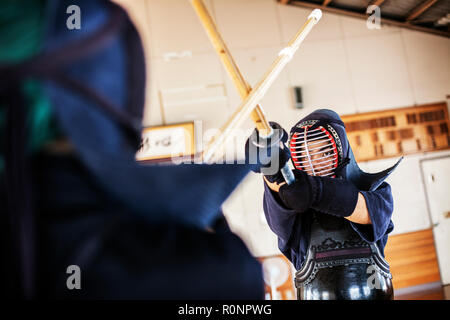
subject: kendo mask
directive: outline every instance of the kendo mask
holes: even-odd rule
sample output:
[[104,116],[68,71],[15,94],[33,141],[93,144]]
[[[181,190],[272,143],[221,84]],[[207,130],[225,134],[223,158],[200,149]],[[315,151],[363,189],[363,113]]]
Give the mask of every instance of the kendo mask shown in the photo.
[[[341,139],[331,124],[333,121],[319,120],[305,120],[297,124],[291,131],[291,136],[289,146],[291,153],[291,157],[295,168],[306,172],[307,174],[315,176],[323,176],[336,177],[337,169],[349,162],[345,161]],[[339,124],[343,126],[343,122],[339,121]]]
[[356,162],[346,134],[344,123],[336,112],[326,109],[318,109],[302,119],[291,129],[290,136],[289,146],[291,153],[291,157],[295,170],[301,170],[310,175],[317,176],[325,176],[350,180],[361,190],[372,190],[377,188],[397,166],[401,162],[402,158],[393,166],[383,171],[376,173],[367,173],[362,171]]

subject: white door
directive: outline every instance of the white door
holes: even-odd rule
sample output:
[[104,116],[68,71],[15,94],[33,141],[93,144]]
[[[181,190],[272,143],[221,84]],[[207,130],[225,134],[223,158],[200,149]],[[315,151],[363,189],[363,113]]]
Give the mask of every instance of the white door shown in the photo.
[[439,265],[442,281],[444,285],[450,284],[450,156],[438,158],[422,160],[421,167],[425,184],[425,189],[428,201],[428,206],[430,211]]

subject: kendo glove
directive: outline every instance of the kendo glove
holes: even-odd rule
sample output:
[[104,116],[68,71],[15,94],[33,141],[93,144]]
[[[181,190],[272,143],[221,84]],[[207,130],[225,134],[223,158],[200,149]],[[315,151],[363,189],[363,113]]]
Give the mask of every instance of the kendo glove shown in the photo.
[[359,190],[349,181],[335,178],[316,176],[311,176],[303,171],[295,170],[294,174],[296,178],[294,182],[289,185],[285,184],[280,187],[279,196],[286,206],[298,212],[304,212],[310,208],[320,212],[342,217],[347,217],[352,214],[357,204]]
[[274,129],[273,135],[267,139],[260,138],[257,130],[255,129],[246,142],[245,147],[245,151],[246,163],[255,164],[256,162],[257,166],[251,171],[258,173],[262,173],[269,182],[275,182],[280,183],[285,181],[280,169],[283,168],[290,159],[290,152],[286,144],[288,137],[287,133],[277,122],[269,122],[270,126]]

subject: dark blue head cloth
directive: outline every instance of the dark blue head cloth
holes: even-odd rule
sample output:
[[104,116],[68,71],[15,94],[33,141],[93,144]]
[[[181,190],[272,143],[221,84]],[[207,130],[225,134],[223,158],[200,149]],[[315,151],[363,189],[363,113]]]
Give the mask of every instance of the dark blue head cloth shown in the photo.
[[336,112],[328,109],[318,109],[301,119],[291,130],[290,135],[292,135],[297,129],[302,127],[306,124],[310,124],[315,125],[328,125],[332,127],[338,135],[342,149],[342,155],[340,156],[343,160],[347,159],[348,163],[341,171],[340,176],[353,182],[356,187],[361,190],[374,190],[390,175],[399,164],[404,157],[401,157],[396,164],[389,168],[377,173],[367,173],[361,170],[356,161],[347,137],[344,123]]
[[[46,47],[48,51],[54,51],[69,46],[74,46],[73,51],[77,50],[76,42],[87,39],[109,24],[108,30],[119,29],[113,35],[103,37],[104,45],[93,44],[99,47],[83,57],[65,65],[63,69],[63,76],[50,76],[45,85],[46,92],[51,100],[58,123],[65,136],[72,142],[78,156],[107,192],[126,206],[152,223],[175,222],[202,228],[211,224],[219,212],[222,204],[236,186],[251,168],[246,165],[221,165],[189,164],[165,166],[155,166],[141,165],[135,161],[136,145],[130,141],[125,129],[140,124],[144,100],[145,76],[144,56],[140,41],[134,28],[126,15],[122,27],[117,27],[119,18],[113,15],[118,12],[124,15],[123,11],[111,2],[86,0],[75,2],[81,8],[81,30],[69,30],[66,26],[66,9],[73,1],[54,1],[51,13],[53,19],[49,21]],[[108,112],[98,106],[102,101],[112,109]],[[89,88],[94,92],[80,91],[80,86]]]

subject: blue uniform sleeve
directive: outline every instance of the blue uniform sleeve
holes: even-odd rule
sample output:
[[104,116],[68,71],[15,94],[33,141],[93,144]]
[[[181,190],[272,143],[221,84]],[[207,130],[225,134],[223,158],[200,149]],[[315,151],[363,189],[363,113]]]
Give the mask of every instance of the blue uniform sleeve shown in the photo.
[[383,182],[376,190],[370,191],[359,191],[364,196],[369,214],[372,224],[370,225],[363,225],[351,222],[351,225],[356,232],[367,242],[377,242],[384,239],[393,229],[393,225],[391,218],[393,211],[393,200],[390,186],[387,182]]
[[297,213],[293,210],[285,206],[282,202],[277,193],[273,191],[264,183],[264,188],[263,207],[266,219],[271,230],[277,235],[279,239],[286,243],[291,236]]
[[[297,212],[285,206],[277,193],[273,191],[264,183],[264,189],[263,207],[266,219],[270,228],[278,237],[278,247],[288,260],[292,262],[296,269],[300,269],[302,263],[305,257],[308,245],[308,241],[305,239],[306,231],[309,225],[305,219],[305,215]],[[307,213],[306,217],[310,215]]]

